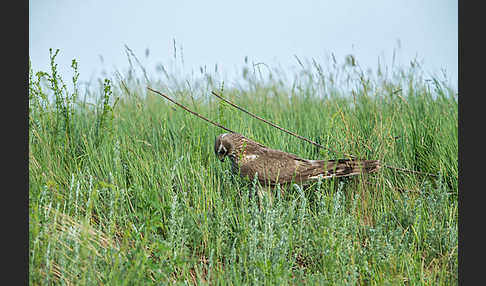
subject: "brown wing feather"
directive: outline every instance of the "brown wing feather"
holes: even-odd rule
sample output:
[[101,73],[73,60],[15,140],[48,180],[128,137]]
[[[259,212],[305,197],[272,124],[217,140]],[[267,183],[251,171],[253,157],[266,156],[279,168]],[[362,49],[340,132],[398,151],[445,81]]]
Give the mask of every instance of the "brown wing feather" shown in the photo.
[[295,155],[283,152],[273,152],[273,150],[266,154],[266,156],[261,156],[250,162],[242,162],[240,165],[240,173],[243,177],[247,176],[252,180],[257,172],[260,184],[267,185],[273,185],[277,183],[283,184],[292,182],[299,183],[305,182],[309,180],[318,179],[320,175],[322,178],[337,177],[341,177],[357,175],[361,173],[370,173],[379,169],[379,161],[373,160],[352,160],[348,159],[330,160],[308,160],[297,157]]
[[266,184],[287,183],[292,181],[299,182],[306,178],[301,176],[303,171],[304,173],[312,168],[312,163],[308,160],[303,159],[289,153],[264,147],[253,149],[249,145],[245,152],[245,153],[257,155],[256,159],[249,161],[241,160],[239,165],[240,169],[240,173],[243,177],[248,176],[251,180],[255,174],[258,174],[258,178],[261,184]]
[[283,184],[293,182],[300,183],[320,177],[340,177],[356,175],[362,173],[370,173],[376,171],[381,166],[378,160],[355,160],[349,159],[327,160],[309,160],[301,158],[293,154],[270,148],[237,134],[233,134],[239,139],[234,141],[241,143],[238,147],[242,158],[249,155],[255,155],[256,159],[248,160],[243,159],[238,161],[239,172],[242,177],[247,177],[253,181],[255,174],[258,174],[258,180],[263,185],[273,185],[277,183]]

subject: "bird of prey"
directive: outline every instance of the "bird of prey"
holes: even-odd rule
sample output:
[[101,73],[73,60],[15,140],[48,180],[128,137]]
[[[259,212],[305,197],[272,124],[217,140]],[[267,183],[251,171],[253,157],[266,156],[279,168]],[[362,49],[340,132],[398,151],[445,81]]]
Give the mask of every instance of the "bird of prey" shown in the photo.
[[214,151],[218,159],[223,162],[226,156],[230,158],[232,165],[232,171],[244,178],[246,177],[253,181],[255,175],[262,186],[274,186],[278,184],[284,185],[292,182],[303,184],[320,178],[343,177],[357,175],[363,173],[371,173],[377,171],[380,167],[380,162],[377,160],[363,160],[349,159],[327,160],[310,160],[301,158],[293,154],[269,148],[261,144],[249,139],[238,133],[225,133],[218,136],[215,141]]

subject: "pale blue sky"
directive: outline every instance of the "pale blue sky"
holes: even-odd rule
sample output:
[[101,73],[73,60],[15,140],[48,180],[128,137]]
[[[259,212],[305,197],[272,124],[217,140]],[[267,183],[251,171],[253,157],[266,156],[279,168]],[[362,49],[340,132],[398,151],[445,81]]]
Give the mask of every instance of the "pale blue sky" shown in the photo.
[[458,61],[458,32],[457,1],[447,0],[376,0],[368,1],[304,0],[188,1],[113,1],[29,0],[29,55],[35,70],[48,70],[49,48],[59,48],[58,64],[61,72],[66,73],[74,57],[79,63],[82,80],[86,81],[95,76],[103,69],[109,71],[114,67],[123,70],[128,66],[124,45],[128,45],[140,59],[144,57],[146,47],[150,50],[150,57],[145,61],[149,73],[155,73],[155,65],[159,63],[165,64],[173,58],[173,39],[179,50],[182,45],[185,69],[198,71],[200,66],[217,66],[222,72],[231,74],[244,64],[244,57],[248,56],[250,61],[267,63],[271,66],[277,64],[287,68],[297,65],[294,55],[304,59],[314,59],[324,61],[332,52],[341,63],[347,54],[354,54],[361,65],[376,70],[378,59],[390,65],[394,49],[400,45],[395,62],[406,64],[416,57],[423,63],[424,70],[430,74],[439,73],[441,68],[445,69],[452,85],[457,87]]

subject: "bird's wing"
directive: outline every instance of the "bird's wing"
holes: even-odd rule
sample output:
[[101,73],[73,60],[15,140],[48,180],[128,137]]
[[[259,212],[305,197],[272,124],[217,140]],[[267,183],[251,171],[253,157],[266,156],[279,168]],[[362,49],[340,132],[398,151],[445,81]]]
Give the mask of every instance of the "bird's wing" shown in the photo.
[[239,161],[239,171],[241,176],[248,177],[253,180],[255,174],[258,174],[258,179],[262,185],[273,185],[278,183],[283,184],[292,182],[299,183],[313,179],[335,177],[342,177],[356,175],[362,173],[370,173],[376,171],[380,166],[380,162],[375,160],[353,160],[349,159],[327,160],[310,160],[301,158],[293,154],[261,146],[257,149],[250,145],[249,148],[244,152],[242,157]]
[[265,184],[287,183],[292,181],[299,182],[307,179],[308,177],[324,171],[322,165],[318,166],[311,161],[297,157],[296,155],[277,150],[267,148],[259,149],[259,152],[246,156],[248,157],[240,159],[240,175],[244,177],[248,176],[252,180],[257,173],[260,183]]

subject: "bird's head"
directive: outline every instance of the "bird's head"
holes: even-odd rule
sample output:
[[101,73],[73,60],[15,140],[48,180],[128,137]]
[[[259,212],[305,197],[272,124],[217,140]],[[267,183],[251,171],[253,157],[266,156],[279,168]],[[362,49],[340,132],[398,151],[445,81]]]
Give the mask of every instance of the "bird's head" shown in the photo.
[[217,157],[221,162],[224,162],[225,157],[233,150],[233,145],[230,139],[225,136],[229,133],[225,133],[220,135],[216,138],[215,143],[214,150]]

